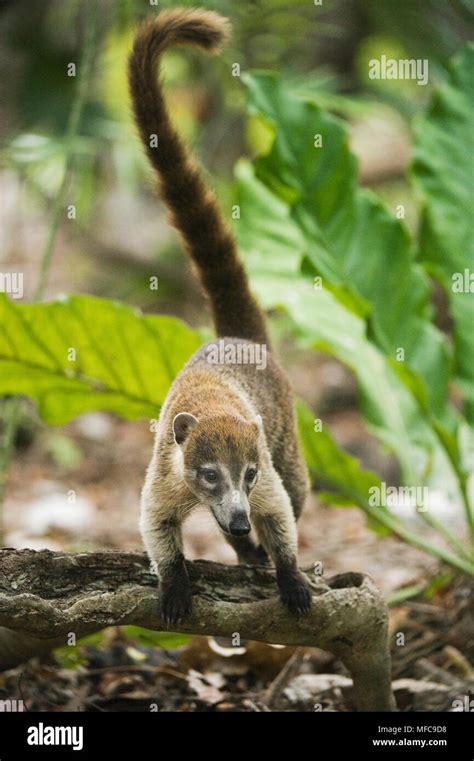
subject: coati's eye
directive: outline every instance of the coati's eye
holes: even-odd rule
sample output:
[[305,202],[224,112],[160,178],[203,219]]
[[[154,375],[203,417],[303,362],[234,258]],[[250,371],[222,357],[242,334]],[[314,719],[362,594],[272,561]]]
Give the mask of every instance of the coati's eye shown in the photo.
[[218,480],[218,475],[216,471],[214,470],[204,470],[202,474],[205,480],[210,483],[214,483]]
[[250,468],[246,471],[245,478],[246,482],[249,483],[253,482],[256,476],[257,472],[255,468]]

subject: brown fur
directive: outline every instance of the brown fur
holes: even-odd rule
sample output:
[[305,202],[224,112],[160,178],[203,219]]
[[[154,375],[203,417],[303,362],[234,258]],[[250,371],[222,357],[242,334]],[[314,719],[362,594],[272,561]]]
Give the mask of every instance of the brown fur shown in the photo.
[[[275,562],[282,601],[293,611],[306,612],[311,600],[307,584],[296,565],[297,544],[295,520],[300,515],[308,488],[307,471],[299,451],[292,395],[288,381],[270,352],[264,370],[253,364],[210,363],[210,343],[197,351],[172,384],[161,412],[153,456],[147,474],[142,496],[141,531],[149,556],[157,565],[162,589],[161,610],[166,623],[174,623],[190,612],[192,601],[182,549],[181,523],[198,504],[206,504],[242,562],[262,562],[266,551]],[[249,289],[247,279],[230,230],[222,218],[216,200],[170,122],[155,69],[161,54],[170,44],[192,43],[214,52],[227,37],[228,23],[215,13],[197,10],[167,10],[144,24],[137,35],[130,61],[130,84],[137,122],[148,156],[159,177],[160,190],[170,210],[173,223],[181,233],[211,303],[216,332],[233,349],[249,341],[269,346],[264,317]],[[264,549],[256,545],[246,533],[253,527]],[[149,147],[152,134],[158,134],[158,149]]]

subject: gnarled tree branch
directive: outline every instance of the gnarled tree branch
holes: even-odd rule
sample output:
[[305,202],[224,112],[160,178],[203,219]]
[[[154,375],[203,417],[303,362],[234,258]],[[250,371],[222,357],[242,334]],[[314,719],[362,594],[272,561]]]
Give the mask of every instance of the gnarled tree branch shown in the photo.
[[[291,616],[278,599],[274,569],[258,566],[228,566],[200,560],[187,563],[194,599],[193,614],[173,629],[179,632],[229,637],[238,632],[242,638],[270,643],[318,647],[333,653],[343,661],[353,678],[353,700],[358,710],[395,710],[391,688],[386,605],[372,580],[364,574],[346,573],[325,580],[307,571],[313,590],[313,605],[309,616]],[[74,632],[78,638],[112,625],[133,624],[156,630],[165,629],[159,614],[157,578],[151,573],[148,558],[143,553],[114,551],[71,554],[43,551],[3,549],[0,553],[0,628],[0,666],[0,670],[8,669],[35,655],[43,654],[53,647],[66,644],[68,634]]]

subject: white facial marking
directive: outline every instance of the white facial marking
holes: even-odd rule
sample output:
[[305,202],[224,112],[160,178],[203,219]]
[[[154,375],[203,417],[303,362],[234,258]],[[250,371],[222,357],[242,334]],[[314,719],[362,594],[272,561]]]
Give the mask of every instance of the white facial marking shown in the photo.
[[172,469],[178,476],[182,477],[184,473],[184,458],[182,449],[176,444],[172,457]]
[[231,500],[232,504],[240,504],[241,498],[241,496],[239,490],[235,489],[234,489],[232,493]]

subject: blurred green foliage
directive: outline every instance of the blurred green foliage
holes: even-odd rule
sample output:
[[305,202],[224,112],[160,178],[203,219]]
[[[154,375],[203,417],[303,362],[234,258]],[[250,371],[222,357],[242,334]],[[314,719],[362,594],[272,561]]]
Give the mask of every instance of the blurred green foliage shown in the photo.
[[81,638],[75,645],[59,647],[54,650],[54,656],[59,665],[63,668],[70,670],[74,670],[87,664],[87,647],[101,647],[104,642],[104,632],[102,631]]
[[472,268],[474,263],[474,227],[472,223],[472,209],[474,194],[474,110],[473,106],[474,80],[474,44],[466,52],[455,57],[447,81],[436,93],[428,114],[419,118],[416,124],[413,175],[423,201],[420,235],[419,257],[427,271],[438,280],[446,292],[455,324],[454,335],[455,372],[466,397],[466,415],[474,424],[474,306],[472,290],[454,288],[453,276],[455,272],[464,279],[465,268]]
[[[222,58],[209,60],[192,52],[169,54],[164,63],[174,114],[183,134],[198,142],[207,166],[229,176],[232,165],[245,148],[242,118],[243,95],[238,77],[228,76],[231,63],[239,62],[242,72],[256,67],[277,70],[292,86],[293,91],[312,96],[323,106],[349,116],[355,114],[370,93],[394,103],[409,114],[418,111],[426,99],[426,88],[419,88],[411,82],[369,82],[367,75],[367,58],[378,53],[428,56],[436,76],[443,76],[450,55],[468,38],[473,18],[470,1],[425,0],[422,4],[404,0],[395,5],[389,0],[329,0],[321,6],[289,0],[247,0],[241,4],[222,0],[203,4],[231,18],[234,35]],[[95,1],[47,0],[37,3],[20,2],[2,7],[5,31],[0,40],[9,60],[5,85],[7,113],[3,129],[3,161],[26,175],[32,187],[46,201],[54,197],[59,179],[65,127],[74,95],[73,79],[67,76],[67,64],[78,61],[84,38],[85,19]],[[112,181],[137,194],[142,183],[145,165],[131,120],[126,79],[126,60],[135,24],[144,16],[158,12],[158,8],[135,0],[105,1],[100,3],[100,42],[96,58],[96,77],[88,95],[75,151],[79,158],[75,181],[79,224],[86,226],[97,213]],[[170,0],[160,0],[159,8],[176,7]],[[194,0],[182,0],[181,5],[196,6]],[[198,122],[205,120],[206,130],[196,129]],[[195,104],[196,88],[201,94],[201,103]]]
[[167,649],[174,649],[186,645],[192,640],[192,636],[184,634],[169,632],[160,632],[136,626],[128,625],[121,628],[127,637],[138,644],[148,647],[159,647]]

